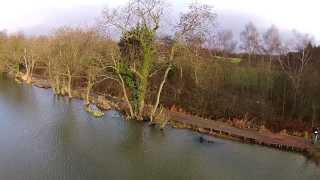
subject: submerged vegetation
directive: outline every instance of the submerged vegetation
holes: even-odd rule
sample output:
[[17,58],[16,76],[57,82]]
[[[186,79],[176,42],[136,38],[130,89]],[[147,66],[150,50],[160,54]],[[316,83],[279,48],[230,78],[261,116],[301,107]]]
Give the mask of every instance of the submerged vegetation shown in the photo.
[[[285,42],[280,36],[277,27],[273,26],[261,36],[253,23],[249,23],[241,34],[239,49],[231,31],[219,29],[216,24],[217,16],[211,6],[200,4],[191,4],[186,12],[181,13],[179,21],[172,28],[168,34],[158,33],[159,29],[163,28],[166,4],[162,1],[156,0],[132,0],[126,6],[116,9],[104,9],[101,23],[98,28],[82,28],[64,27],[47,36],[33,37],[27,37],[22,34],[8,34],[3,31],[0,35],[0,71],[5,72],[28,83],[32,83],[34,78],[47,79],[55,94],[73,97],[75,93],[81,93],[87,104],[92,103],[92,97],[98,95],[110,95],[122,98],[126,103],[125,107],[127,116],[131,119],[142,120],[148,119],[152,122],[160,118],[161,127],[167,123],[165,112],[163,108],[179,109],[189,113],[214,120],[237,121],[242,120],[247,128],[253,128],[266,127],[271,130],[278,132],[285,129],[292,134],[298,132],[300,136],[311,127],[319,124],[320,112],[320,48],[313,45],[311,36],[295,32],[292,40]],[[121,35],[119,39],[105,32],[117,32]],[[96,115],[100,117],[99,111]]]
[[85,110],[93,116],[97,118],[102,117],[104,116],[104,112],[102,111],[97,107],[89,105],[85,105]]

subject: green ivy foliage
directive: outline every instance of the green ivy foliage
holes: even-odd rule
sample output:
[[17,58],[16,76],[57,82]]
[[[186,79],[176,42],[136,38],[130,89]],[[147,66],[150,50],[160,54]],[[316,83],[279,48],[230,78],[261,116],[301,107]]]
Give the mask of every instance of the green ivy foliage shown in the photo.
[[[144,101],[146,94],[149,76],[154,57],[155,52],[154,48],[155,32],[146,25],[141,25],[139,24],[131,30],[123,33],[118,44],[120,51],[122,62],[119,68],[121,75],[122,75],[127,86],[130,90],[131,97],[130,99],[133,106],[135,112],[139,111],[140,102]],[[135,69],[136,72],[133,72],[132,69]]]

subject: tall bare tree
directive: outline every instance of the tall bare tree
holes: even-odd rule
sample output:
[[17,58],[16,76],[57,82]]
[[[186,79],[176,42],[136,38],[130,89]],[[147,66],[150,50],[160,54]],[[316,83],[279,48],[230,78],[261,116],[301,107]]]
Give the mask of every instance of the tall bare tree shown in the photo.
[[261,50],[261,38],[259,33],[255,25],[251,22],[250,23],[246,25],[244,31],[242,31],[240,35],[241,45],[241,49],[245,50],[249,57],[249,63],[251,63],[252,57],[254,55],[260,52]]
[[115,49],[116,44],[109,39],[102,37],[95,29],[85,31],[84,35],[86,40],[87,38],[86,44],[87,46],[82,53],[82,67],[81,65],[82,71],[86,73],[85,77],[87,81],[86,96],[85,98],[87,106],[90,102],[91,92],[94,87],[100,83],[108,79],[114,80],[118,81],[112,74],[111,68],[113,64],[111,55],[114,48]]
[[[216,23],[216,15],[213,11],[213,9],[210,5],[195,3],[189,5],[187,12],[181,14],[179,23],[175,28],[175,35],[173,41],[170,43],[171,45],[169,56],[167,58],[169,65],[164,72],[164,75],[159,87],[156,98],[156,102],[152,110],[150,118],[152,122],[156,113],[160,100],[160,96],[162,91],[168,75],[171,69],[173,64],[175,64],[174,59],[177,50],[180,45],[186,43],[190,46],[195,48],[195,53],[198,57],[198,51],[208,39],[209,35],[215,27]],[[196,76],[196,70],[195,73]]]
[[237,45],[237,43],[234,39],[233,32],[230,30],[220,30],[219,32],[218,30],[217,37],[215,43],[216,47],[214,47],[224,55],[232,53],[235,49]]
[[[68,27],[64,27],[57,30],[54,35],[52,42],[52,57],[51,57],[53,61],[50,61],[50,72],[54,77],[54,83],[58,94],[62,94],[67,93],[70,98],[72,98],[72,91],[73,79],[82,77],[81,73],[81,69],[86,61],[88,57],[88,52],[93,48],[92,46],[96,47],[93,42],[98,40],[96,39],[93,31],[89,31],[84,29]],[[91,55],[94,56],[92,52],[91,50]]]
[[6,59],[8,54],[7,53],[7,47],[6,47],[8,43],[8,36],[7,32],[3,31],[0,31],[0,55],[1,53],[0,60],[0,71],[5,72],[6,72]]
[[28,83],[31,83],[32,81],[33,73],[36,68],[37,64],[40,62],[42,57],[41,56],[43,51],[45,51],[41,48],[44,48],[45,44],[46,43],[45,38],[39,37],[28,38],[28,43],[25,43],[25,47],[24,45],[22,60],[21,60],[25,70],[25,73],[22,78]]
[[264,43],[264,48],[266,52],[269,56],[269,67],[271,68],[272,61],[272,57],[276,55],[280,55],[281,51],[282,44],[278,28],[274,25],[273,25],[264,33],[263,37]]
[[216,26],[216,22],[217,14],[213,11],[213,7],[206,4],[191,3],[187,12],[181,14],[180,20],[178,24],[176,34],[176,38],[189,46],[189,58],[194,66],[194,75],[196,83],[198,83],[198,76],[197,74],[198,68],[199,50],[203,47],[205,43],[208,43],[210,36],[214,31]]
[[14,34],[9,36],[7,42],[7,47],[5,51],[5,62],[7,71],[12,73],[16,74],[16,75],[20,73],[20,64],[24,53],[25,41],[25,36],[21,33],[17,33],[19,34]]
[[285,58],[279,59],[279,62],[282,68],[283,72],[287,74],[291,81],[294,91],[294,111],[297,106],[297,97],[300,91],[301,82],[302,80],[302,76],[307,65],[310,61],[311,59],[311,55],[312,45],[314,40],[313,39],[310,35],[306,34],[302,34],[298,32],[294,31],[293,32],[293,38],[289,41],[287,46],[283,46],[282,51],[286,54]]

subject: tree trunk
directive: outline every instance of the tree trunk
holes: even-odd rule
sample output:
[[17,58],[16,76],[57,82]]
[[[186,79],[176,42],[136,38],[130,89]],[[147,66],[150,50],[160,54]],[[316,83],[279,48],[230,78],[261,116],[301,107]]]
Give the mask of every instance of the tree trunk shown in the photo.
[[88,82],[86,94],[86,105],[89,105],[90,103],[90,96],[91,90],[93,86],[91,79],[91,77],[89,77]]
[[297,106],[298,92],[296,88],[294,90],[294,102],[292,111],[295,116],[297,111]]
[[285,119],[286,105],[286,98],[287,94],[286,87],[287,89],[286,84],[283,91],[282,109],[282,111],[283,121]]
[[53,90],[54,94],[57,94],[54,79],[52,71],[52,65],[50,60],[49,59],[48,66],[48,70],[49,82]]
[[269,58],[269,71],[271,71],[272,67],[272,55],[270,55]]
[[130,101],[129,100],[128,96],[127,95],[125,84],[125,83],[120,73],[118,73],[118,76],[121,82],[122,90],[123,90],[123,94],[127,103],[128,107],[129,107],[130,117],[133,118],[134,116],[134,112]]
[[315,101],[312,101],[312,127],[314,127],[318,125],[316,124],[315,123],[317,119],[318,106],[317,105]]
[[68,90],[68,94],[69,98],[72,98],[72,92],[71,92],[72,90],[71,85],[72,87],[72,77],[69,67],[68,69],[68,88],[67,86]]
[[31,58],[31,63],[27,56],[27,50],[25,47],[24,52],[23,58],[24,60],[24,64],[26,71],[25,75],[22,77],[28,84],[31,83],[32,79],[32,77],[31,79],[34,63],[32,59]]
[[59,95],[62,93],[61,91],[59,77],[57,74],[55,77],[55,81],[54,86],[56,90],[56,94]]
[[148,83],[148,79],[150,74],[150,70],[152,62],[152,52],[151,47],[146,47],[148,48],[144,48],[144,52],[143,63],[141,70],[141,75],[138,90],[139,90],[138,99],[138,111],[136,115],[136,117],[138,120],[142,120],[144,111],[145,103],[145,99],[147,92]]
[[157,110],[160,100],[161,94],[162,91],[168,75],[170,70],[171,70],[171,66],[168,66],[165,72],[163,79],[161,83],[158,91],[157,96],[156,102],[151,113],[150,117],[150,121],[152,122],[155,114]]

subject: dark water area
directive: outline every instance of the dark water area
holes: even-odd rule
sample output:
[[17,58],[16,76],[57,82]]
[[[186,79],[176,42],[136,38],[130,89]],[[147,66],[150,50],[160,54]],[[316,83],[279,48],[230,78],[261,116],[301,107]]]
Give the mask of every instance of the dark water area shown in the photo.
[[83,102],[79,100],[68,100],[67,98],[54,96],[50,90],[41,89],[26,85],[21,85],[1,77],[0,82],[0,180],[128,180],[236,180],[247,180],[251,179],[268,180],[272,179],[287,180],[320,180],[320,168],[300,154],[290,153],[253,145],[249,145],[213,138],[214,143],[206,144],[199,144],[199,134],[185,130],[181,130],[168,128],[163,132],[144,124],[123,120],[119,113],[112,111],[107,112],[104,118],[96,119],[83,110]]

